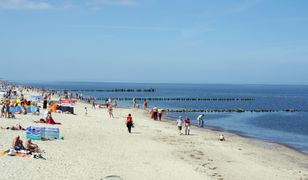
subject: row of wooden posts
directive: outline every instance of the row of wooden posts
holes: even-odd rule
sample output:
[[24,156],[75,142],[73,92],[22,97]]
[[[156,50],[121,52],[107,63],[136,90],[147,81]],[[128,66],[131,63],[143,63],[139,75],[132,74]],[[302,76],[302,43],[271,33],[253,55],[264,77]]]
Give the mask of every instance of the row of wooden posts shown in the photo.
[[[143,100],[152,101],[253,101],[256,99],[252,98],[112,98],[110,99],[114,99],[118,101],[131,101],[135,99],[137,101],[145,101]],[[96,100],[104,100],[107,98],[96,98]]]
[[237,108],[239,109],[165,109],[165,112],[209,112],[207,113],[212,112],[222,113],[225,112],[236,112],[240,113],[245,112],[300,112],[300,110],[293,109],[279,110],[260,109],[248,110]]

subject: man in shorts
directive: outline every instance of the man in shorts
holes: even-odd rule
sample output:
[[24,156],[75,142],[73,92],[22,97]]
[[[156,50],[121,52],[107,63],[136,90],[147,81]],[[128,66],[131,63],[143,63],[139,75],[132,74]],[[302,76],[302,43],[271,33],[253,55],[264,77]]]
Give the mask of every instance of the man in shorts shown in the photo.
[[180,136],[181,134],[182,136],[182,132],[183,120],[181,115],[177,121],[177,124]]

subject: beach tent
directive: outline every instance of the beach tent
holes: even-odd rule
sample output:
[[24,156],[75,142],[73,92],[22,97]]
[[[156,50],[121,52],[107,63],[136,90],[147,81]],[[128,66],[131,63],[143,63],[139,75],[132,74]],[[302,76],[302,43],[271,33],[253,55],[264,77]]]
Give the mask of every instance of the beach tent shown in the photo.
[[41,140],[42,138],[55,139],[59,139],[60,137],[60,133],[59,128],[55,128],[37,127],[33,127],[29,126],[31,127],[26,128],[26,138],[28,139],[37,140]]
[[20,106],[12,107],[12,105],[9,109],[9,111],[13,113],[13,114],[19,112],[20,112],[22,111],[22,107],[19,105]]

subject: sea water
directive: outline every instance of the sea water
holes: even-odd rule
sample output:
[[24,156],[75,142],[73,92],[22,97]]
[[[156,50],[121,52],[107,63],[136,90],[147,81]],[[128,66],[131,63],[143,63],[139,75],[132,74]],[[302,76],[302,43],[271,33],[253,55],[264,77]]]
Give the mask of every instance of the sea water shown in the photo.
[[[147,98],[151,97],[160,98],[252,98],[256,100],[250,101],[148,101],[150,107],[157,106],[160,108],[177,109],[232,109],[241,108],[246,110],[265,109],[274,110],[279,112],[263,113],[250,112],[240,113],[205,113],[205,127],[216,128],[227,131],[231,131],[243,135],[268,141],[285,144],[304,152],[308,152],[308,86],[294,85],[231,85],[209,84],[159,84],[137,83],[125,83],[71,82],[17,82],[20,84],[28,85],[59,90],[82,89],[80,90],[95,89],[99,90],[104,89],[140,89],[155,88],[156,92],[81,92],[84,96],[100,98],[110,98],[114,97],[121,98]],[[203,113],[167,113],[164,115],[171,119],[175,119],[179,116],[187,116],[191,119],[192,123],[197,123],[197,116]],[[132,106],[132,101],[119,101],[117,105],[124,106]],[[296,109],[301,112],[285,112],[286,109]],[[138,102],[140,106],[144,102]]]

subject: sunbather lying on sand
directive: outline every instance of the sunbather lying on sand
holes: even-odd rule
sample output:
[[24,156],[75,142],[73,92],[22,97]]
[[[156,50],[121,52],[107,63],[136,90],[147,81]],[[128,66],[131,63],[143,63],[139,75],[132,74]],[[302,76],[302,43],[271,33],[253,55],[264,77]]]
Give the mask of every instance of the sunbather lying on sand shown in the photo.
[[47,121],[41,118],[40,120],[36,121],[33,122],[37,123],[47,123]]
[[33,121],[36,123],[41,123],[54,124],[59,124],[59,125],[62,123],[56,122],[54,121],[52,117],[49,117],[47,120],[41,119],[38,121]]
[[26,129],[24,128],[19,124],[17,124],[17,125],[9,127],[4,128],[6,127],[1,127],[1,129],[15,130],[20,130],[24,131]]

